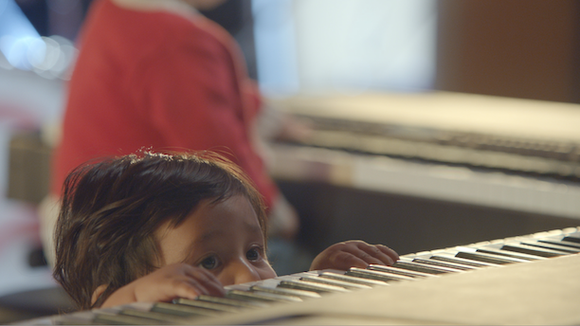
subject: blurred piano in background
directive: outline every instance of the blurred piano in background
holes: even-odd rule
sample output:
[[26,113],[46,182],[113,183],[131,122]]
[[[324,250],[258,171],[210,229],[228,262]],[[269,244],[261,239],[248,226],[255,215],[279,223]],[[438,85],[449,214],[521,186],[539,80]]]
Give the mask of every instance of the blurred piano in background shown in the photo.
[[350,238],[362,238],[372,242],[386,242],[404,254],[417,251],[576,225],[580,217],[580,106],[573,104],[446,92],[409,93],[367,93],[352,95],[304,96],[275,101],[277,105],[311,122],[314,127],[312,138],[302,143],[277,143],[272,148],[274,155],[273,171],[289,198],[295,201],[307,223],[303,240],[316,247]]

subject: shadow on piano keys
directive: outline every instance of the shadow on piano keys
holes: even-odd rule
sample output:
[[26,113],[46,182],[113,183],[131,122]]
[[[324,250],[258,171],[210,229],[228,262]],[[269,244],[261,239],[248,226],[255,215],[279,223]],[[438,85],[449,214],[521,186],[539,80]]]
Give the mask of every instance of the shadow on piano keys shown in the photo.
[[497,324],[580,324],[580,227],[577,227],[436,250],[405,255],[393,266],[370,266],[366,269],[353,268],[347,272],[331,271],[314,271],[289,275],[253,283],[228,286],[228,292],[225,298],[202,296],[195,300],[178,299],[173,303],[139,303],[111,308],[99,309],[26,321],[25,324],[265,324]]

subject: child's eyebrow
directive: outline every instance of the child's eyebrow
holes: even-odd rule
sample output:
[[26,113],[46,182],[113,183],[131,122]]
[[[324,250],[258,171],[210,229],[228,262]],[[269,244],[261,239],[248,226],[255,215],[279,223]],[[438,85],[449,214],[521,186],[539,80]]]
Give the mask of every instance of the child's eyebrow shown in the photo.
[[[201,234],[192,244],[192,249],[201,244],[208,242],[217,237],[226,233],[223,229],[216,229],[215,230],[211,230]],[[262,230],[260,226],[251,223],[247,223],[243,222],[244,226],[240,230],[240,232],[245,232],[252,236],[262,237]]]

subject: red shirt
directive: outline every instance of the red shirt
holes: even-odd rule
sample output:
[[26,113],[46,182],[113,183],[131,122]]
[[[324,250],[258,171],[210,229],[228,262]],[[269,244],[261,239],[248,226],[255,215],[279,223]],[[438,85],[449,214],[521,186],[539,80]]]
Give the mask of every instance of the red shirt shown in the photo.
[[250,129],[258,109],[259,99],[255,86],[247,76],[240,53],[233,39],[224,29],[200,15],[185,16],[167,11],[141,11],[122,8],[107,0],[100,0],[94,4],[83,28],[79,54],[69,87],[69,96],[64,118],[62,140],[54,154],[52,192],[59,195],[65,178],[72,169],[89,160],[105,156],[130,154],[144,147],[154,150],[215,150],[234,154],[230,158],[246,171],[270,207],[278,193],[276,186],[268,175],[263,161],[252,145]]

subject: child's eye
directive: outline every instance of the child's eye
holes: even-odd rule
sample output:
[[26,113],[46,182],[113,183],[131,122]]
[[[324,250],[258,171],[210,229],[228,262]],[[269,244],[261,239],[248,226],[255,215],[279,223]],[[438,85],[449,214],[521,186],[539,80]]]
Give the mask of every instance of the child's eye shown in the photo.
[[218,265],[218,261],[216,257],[214,256],[210,256],[204,259],[203,259],[199,265],[201,267],[208,270],[215,269]]
[[246,254],[246,258],[250,261],[255,261],[259,259],[260,257],[260,252],[258,248],[251,248]]

